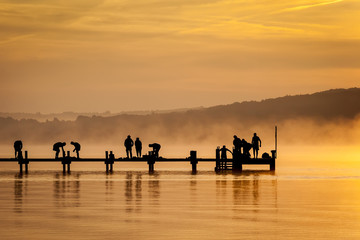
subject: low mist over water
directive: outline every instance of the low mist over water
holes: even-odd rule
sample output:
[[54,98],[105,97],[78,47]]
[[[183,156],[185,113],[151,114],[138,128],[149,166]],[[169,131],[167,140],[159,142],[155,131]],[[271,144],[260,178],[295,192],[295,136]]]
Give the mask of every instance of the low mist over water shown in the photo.
[[186,145],[190,148],[196,148],[206,145],[213,147],[225,144],[231,146],[233,134],[249,142],[256,131],[266,146],[274,143],[274,127],[278,125],[279,133],[279,143],[286,145],[300,144],[311,145],[333,144],[338,145],[360,143],[360,105],[360,88],[332,90],[309,95],[289,96],[273,99],[269,99],[259,102],[245,102],[207,108],[141,115],[133,114],[125,114],[114,116],[79,116],[73,121],[68,121],[56,119],[49,121],[41,122],[34,119],[17,119],[0,117],[0,144],[6,145],[11,144],[16,140],[21,139],[26,147],[41,145],[46,145],[50,146],[56,142],[68,142],[75,141],[80,142],[83,146],[92,145],[101,145],[116,148],[122,145],[127,135],[131,135],[134,139],[139,136],[145,145],[156,142],[164,146],[179,146]]

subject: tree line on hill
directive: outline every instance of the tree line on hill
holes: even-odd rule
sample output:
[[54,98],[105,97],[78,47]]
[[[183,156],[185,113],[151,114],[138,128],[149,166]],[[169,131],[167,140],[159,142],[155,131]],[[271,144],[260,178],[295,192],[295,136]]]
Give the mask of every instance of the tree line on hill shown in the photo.
[[308,137],[315,137],[333,136],[336,131],[341,139],[345,135],[354,133],[353,129],[358,127],[358,118],[360,111],[360,88],[351,89],[337,89],[306,95],[288,96],[260,101],[245,102],[184,111],[148,114],[144,115],[130,114],[122,114],[114,116],[79,116],[73,121],[68,121],[55,119],[51,121],[42,122],[32,119],[15,119],[8,117],[0,117],[0,143],[5,144],[17,139],[40,144],[46,144],[64,139],[74,139],[78,141],[95,142],[101,142],[105,143],[122,140],[126,135],[140,136],[151,141],[166,141],[173,144],[179,142],[202,142],[210,139],[219,141],[238,133],[251,136],[252,132],[259,130],[264,131],[263,135],[271,135],[275,124],[287,131],[283,135],[290,139],[307,141]]

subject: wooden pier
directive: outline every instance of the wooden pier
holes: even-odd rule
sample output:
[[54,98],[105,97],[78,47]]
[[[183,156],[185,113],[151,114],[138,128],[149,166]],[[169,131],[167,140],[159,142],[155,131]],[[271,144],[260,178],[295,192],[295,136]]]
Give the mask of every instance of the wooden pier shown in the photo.
[[240,157],[231,159],[221,159],[216,151],[216,158],[197,158],[197,151],[190,151],[190,156],[186,158],[165,158],[159,157],[159,158],[152,156],[149,151],[149,155],[145,155],[141,158],[118,158],[116,159],[112,151],[105,151],[105,158],[79,158],[71,157],[69,151],[67,152],[67,156],[62,158],[28,158],[28,152],[26,151],[23,159],[7,158],[0,158],[0,162],[11,162],[18,163],[20,173],[28,173],[30,162],[58,162],[62,164],[63,169],[63,173],[70,172],[70,167],[72,162],[104,162],[106,168],[106,172],[113,172],[114,166],[115,163],[126,162],[145,162],[148,164],[149,172],[153,172],[155,163],[158,162],[188,162],[192,166],[192,170],[195,174],[197,170],[197,164],[200,162],[215,162],[215,172],[231,170],[243,171],[243,165],[269,165],[271,170],[275,170],[276,151],[272,151],[272,158],[261,158],[257,159]]

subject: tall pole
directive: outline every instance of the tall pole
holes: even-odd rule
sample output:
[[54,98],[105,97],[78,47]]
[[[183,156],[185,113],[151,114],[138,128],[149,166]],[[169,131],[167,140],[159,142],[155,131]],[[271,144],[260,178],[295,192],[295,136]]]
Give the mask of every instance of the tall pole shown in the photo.
[[276,158],[277,156],[277,126],[275,126],[275,144]]

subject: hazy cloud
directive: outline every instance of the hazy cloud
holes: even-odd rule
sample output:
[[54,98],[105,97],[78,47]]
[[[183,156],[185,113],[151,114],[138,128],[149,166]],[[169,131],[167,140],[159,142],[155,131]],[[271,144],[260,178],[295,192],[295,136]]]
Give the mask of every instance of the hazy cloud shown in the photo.
[[[98,0],[50,1],[26,1],[0,0],[0,76],[1,80],[0,107],[2,111],[40,111],[51,112],[55,109],[81,111],[124,110],[158,108],[163,109],[215,104],[250,99],[256,99],[287,94],[341,87],[359,86],[359,45],[360,29],[356,27],[360,17],[357,10],[360,5],[356,0],[330,1],[308,0],[284,1],[229,1],[225,0],[213,1],[200,0],[174,1],[146,0],[132,1]],[[74,104],[73,98],[76,94],[78,101]]]

